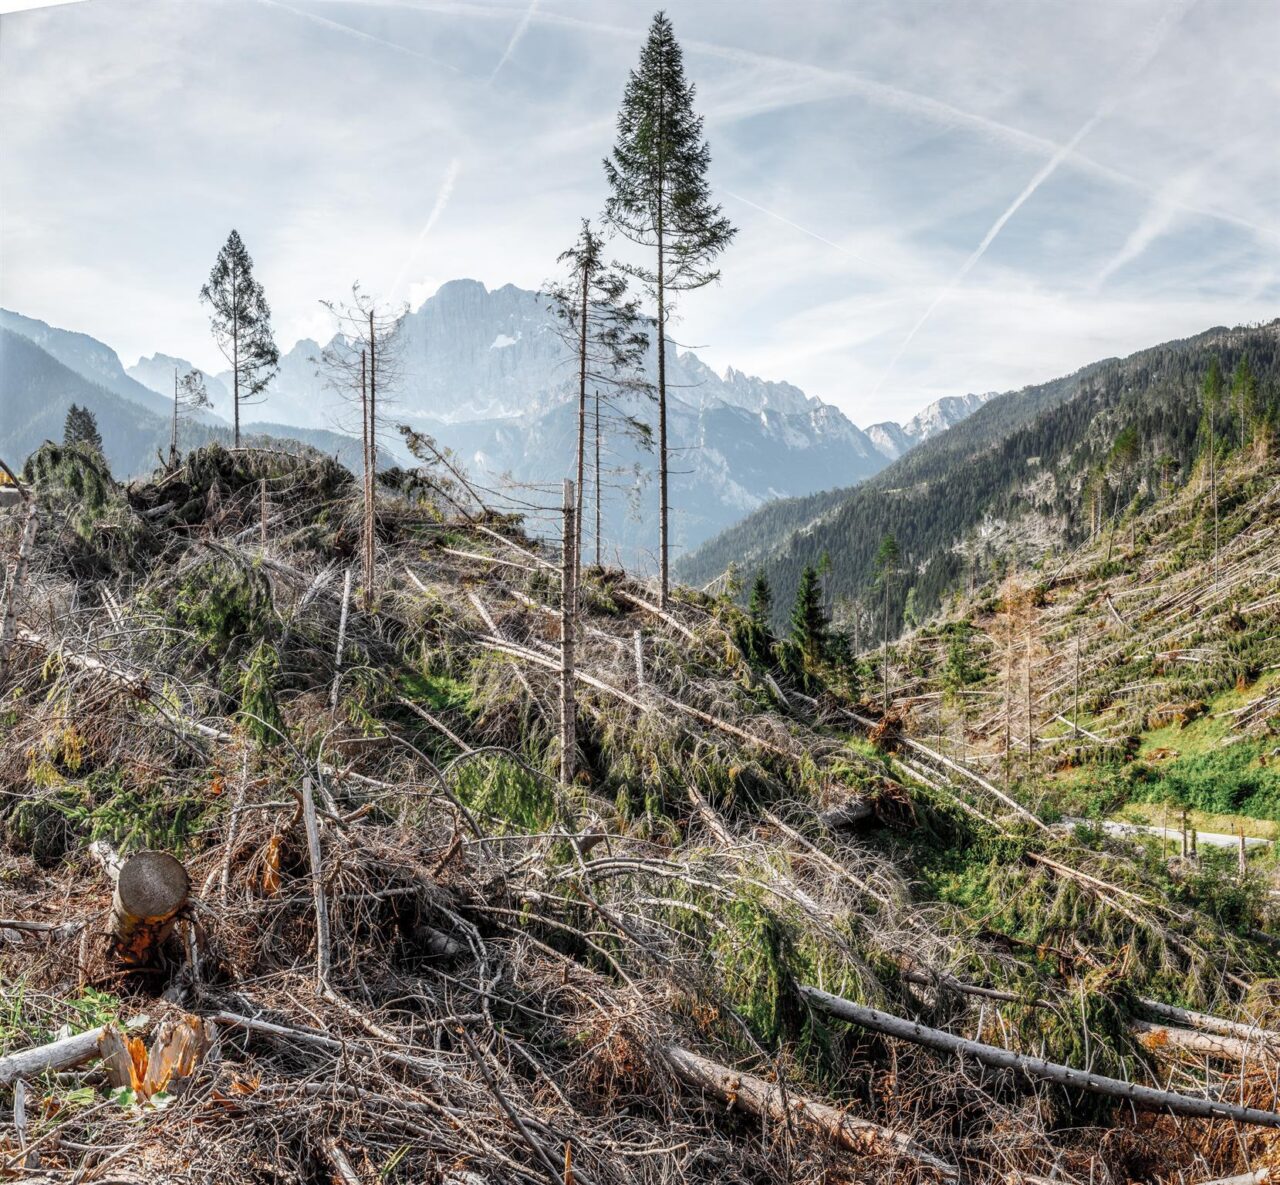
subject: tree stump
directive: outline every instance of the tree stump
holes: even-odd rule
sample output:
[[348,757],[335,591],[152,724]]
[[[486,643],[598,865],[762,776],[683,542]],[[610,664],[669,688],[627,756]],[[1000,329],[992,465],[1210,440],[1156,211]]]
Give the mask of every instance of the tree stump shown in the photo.
[[114,955],[122,963],[135,966],[150,963],[156,947],[165,940],[173,929],[177,915],[186,904],[190,890],[190,881],[183,864],[170,854],[150,851],[135,854],[124,861],[119,871],[112,903],[110,926]]

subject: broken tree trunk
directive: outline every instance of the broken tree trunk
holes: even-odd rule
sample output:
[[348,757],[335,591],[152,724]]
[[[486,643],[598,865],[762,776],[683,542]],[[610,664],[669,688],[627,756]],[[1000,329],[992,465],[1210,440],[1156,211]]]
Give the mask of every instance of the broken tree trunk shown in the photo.
[[1189,1029],[1178,1028],[1146,1021],[1133,1019],[1128,1022],[1128,1027],[1142,1046],[1154,1052],[1173,1051],[1241,1063],[1258,1060],[1268,1055],[1269,1049],[1263,1042],[1256,1042]]
[[124,964],[137,966],[148,963],[156,949],[171,933],[178,914],[187,903],[190,891],[189,877],[182,863],[170,854],[150,851],[138,853],[121,862],[106,845],[101,845],[97,850],[108,872],[115,880],[109,926],[115,956]]
[[31,554],[33,550],[38,519],[36,502],[33,498],[29,502],[13,573],[9,583],[9,590],[5,605],[3,619],[0,623],[0,685],[7,677],[11,651],[17,628],[17,615],[25,590],[26,576]]
[[[1168,1051],[1243,1063],[1274,1055],[1274,1051],[1266,1043],[1268,1032],[1235,1024],[1231,1032],[1217,1033],[1194,1027],[1181,1027],[1155,1023],[1135,1018],[1128,1021],[1127,1026],[1141,1044],[1156,1054]],[[918,970],[908,965],[900,974],[906,982],[925,987],[950,990],[961,994],[1034,1008],[1054,1008],[1054,1001],[966,983],[947,973]],[[1200,1016],[1194,1013],[1144,1000],[1141,1004],[1154,1012],[1161,1009],[1172,1018]],[[1216,1022],[1228,1026],[1233,1022]],[[1202,1018],[1213,1022],[1218,1018]]]
[[958,1056],[967,1056],[992,1067],[1016,1071],[1030,1078],[1054,1082],[1063,1086],[1119,1099],[1134,1104],[1194,1118],[1224,1119],[1280,1129],[1280,1113],[1155,1089],[1107,1077],[960,1037],[835,996],[812,986],[804,985],[799,989],[811,1006],[827,1014],[884,1034]]
[[576,583],[577,561],[576,552],[577,536],[574,482],[565,478],[563,488],[563,524],[560,641],[561,652],[560,673],[560,783],[568,787],[574,779],[577,744],[575,681],[575,631],[577,611],[577,594]]
[[330,696],[330,713],[336,712],[341,679],[352,582],[352,571],[350,567],[345,571],[335,662],[335,671]]
[[858,1152],[876,1151],[894,1153],[928,1166],[947,1179],[958,1179],[958,1169],[923,1149],[907,1134],[850,1115],[837,1107],[798,1095],[753,1075],[740,1072],[673,1044],[664,1050],[665,1058],[682,1081],[754,1116],[785,1124],[792,1123],[822,1136],[837,1145]]
[[1280,1180],[1280,1170],[1265,1167],[1254,1171],[1198,1183],[1200,1185],[1264,1185],[1269,1182]]

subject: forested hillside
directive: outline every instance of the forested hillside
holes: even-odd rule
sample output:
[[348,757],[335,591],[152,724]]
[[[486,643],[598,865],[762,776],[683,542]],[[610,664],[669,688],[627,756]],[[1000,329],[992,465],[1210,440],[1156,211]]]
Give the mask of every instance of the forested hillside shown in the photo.
[[889,587],[890,614],[896,628],[913,589],[913,609],[921,616],[935,610],[947,593],[985,580],[1010,565],[1037,562],[1048,554],[1075,546],[1105,521],[1186,481],[1206,444],[1203,383],[1213,360],[1217,358],[1225,386],[1215,414],[1215,439],[1221,451],[1239,442],[1239,407],[1229,399],[1232,374],[1243,359],[1253,379],[1251,405],[1246,411],[1246,437],[1263,423],[1275,426],[1280,416],[1280,322],[1257,328],[1217,329],[1120,359],[1097,363],[1061,380],[994,398],[964,422],[922,445],[859,487],[770,504],[681,562],[681,576],[698,585],[714,579],[734,563],[747,572],[763,567],[783,614],[804,568],[830,557],[825,582],[828,598],[853,610],[879,603],[876,555],[886,535],[898,541],[900,571]]

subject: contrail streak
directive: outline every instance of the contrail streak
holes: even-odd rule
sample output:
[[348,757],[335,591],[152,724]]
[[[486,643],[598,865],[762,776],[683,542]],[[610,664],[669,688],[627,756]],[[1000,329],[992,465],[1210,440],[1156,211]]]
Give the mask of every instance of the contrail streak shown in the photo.
[[[995,222],[946,287],[939,292],[899,345],[873,391],[873,395],[878,394],[911,342],[939,305],[956,290],[1010,220],[1099,122],[1111,114],[1119,104],[1124,92],[1118,89],[1078,130],[1066,144],[1060,146]],[[1178,24],[1197,0],[1182,0],[1168,10],[1147,45],[1146,49],[1130,71],[1126,84],[1139,76],[1156,55],[1172,28]]]
[[[908,114],[946,128],[960,128],[1030,154],[1052,157],[1061,146],[1056,141],[906,88],[874,80],[848,70],[837,70],[708,41],[692,40],[683,43],[686,50],[754,66],[791,71],[803,77],[842,84],[849,94],[855,94],[880,107]],[[511,7],[486,5],[469,0],[317,0],[323,3],[358,3],[368,7],[407,9],[412,11],[495,20],[507,19],[513,13]],[[539,23],[581,30],[640,43],[645,31],[541,9],[531,18]],[[1121,187],[1148,194],[1155,188],[1144,179],[1078,152],[1070,155],[1070,164],[1084,173]],[[1177,207],[1182,212],[1208,218],[1248,231],[1271,242],[1280,241],[1280,236],[1273,227],[1263,226],[1226,210],[1188,204]]]
[[460,73],[459,68],[449,63],[440,61],[404,45],[368,33],[346,24],[318,14],[294,7],[280,0],[258,0],[259,3],[285,11],[299,18],[308,20],[321,26],[344,34],[367,43],[378,45],[449,70],[455,73]]
[[460,161],[455,156],[449,163],[432,208],[424,225],[415,240],[390,290],[393,293],[399,292],[430,233],[441,217],[451,198],[460,170]]
[[844,246],[798,224],[775,211],[766,208],[732,191],[724,190],[727,196],[750,207],[812,239],[822,243],[847,256],[865,263],[870,262],[862,256]]
[[914,338],[940,304],[955,291],[982,257],[1007,223],[1103,117],[1105,112],[1099,109],[1077,132],[1068,143],[1064,145],[1040,169],[1007,209],[998,218],[946,287],[942,289],[911,328],[897,349],[872,393],[877,394]]
[[514,51],[524,36],[537,11],[539,0],[530,0],[529,4],[517,25],[501,57],[487,80],[492,83],[511,57]]

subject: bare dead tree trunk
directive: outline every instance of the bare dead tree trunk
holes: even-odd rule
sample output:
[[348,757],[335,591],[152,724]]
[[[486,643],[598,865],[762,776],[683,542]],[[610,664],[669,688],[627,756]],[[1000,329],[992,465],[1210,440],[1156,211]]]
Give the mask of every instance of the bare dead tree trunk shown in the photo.
[[601,453],[600,402],[599,389],[594,391],[594,485],[595,539],[594,543],[595,565],[598,570],[602,567],[602,524]]
[[171,445],[169,457],[169,468],[175,468],[177,464],[178,444],[179,394],[178,369],[175,365],[174,372],[174,400],[171,436]]
[[267,553],[268,539],[268,520],[267,484],[265,477],[260,480],[260,538],[261,552],[264,557]]
[[18,612],[25,590],[26,579],[31,555],[33,551],[38,520],[37,504],[34,498],[28,498],[27,511],[13,573],[9,583],[9,590],[5,605],[3,620],[0,624],[0,686],[7,679],[12,646],[16,633]]
[[0,1058],[0,1086],[9,1086],[22,1079],[34,1078],[47,1071],[59,1071],[73,1068],[99,1055],[99,1043],[107,1030],[107,1025],[99,1027],[57,1040],[48,1044],[12,1053]]
[[585,466],[586,396],[587,361],[587,329],[589,286],[589,260],[584,258],[581,277],[579,343],[579,380],[576,455],[576,490],[574,550],[575,562],[575,586],[580,581],[581,536],[584,504]]
[[665,230],[662,186],[659,184],[656,225],[657,269],[656,280],[657,316],[658,411],[659,415],[659,536],[660,588],[659,605],[664,610],[668,607],[669,587],[669,528],[668,459],[665,328],[666,321],[665,264],[664,236]]
[[1011,781],[1011,740],[1013,664],[1013,641],[1014,637],[1013,604],[1011,598],[1006,601],[1005,611],[1006,649],[1006,663],[1004,697],[1005,702],[1004,721],[1004,760],[1005,788],[1008,792]]
[[1073,730],[1078,737],[1079,731],[1080,664],[1081,650],[1080,628],[1077,623],[1075,642],[1075,661],[1073,699]]
[[566,786],[572,783],[575,772],[576,746],[576,714],[574,657],[574,641],[576,618],[576,500],[573,480],[565,479],[563,489],[563,520],[561,614],[560,711],[560,781]]
[[896,1131],[850,1115],[846,1110],[795,1094],[779,1085],[723,1065],[681,1047],[672,1045],[663,1050],[666,1059],[678,1077],[687,1084],[753,1116],[783,1125],[793,1124],[809,1133],[819,1135],[838,1146],[860,1153],[869,1149],[900,1155],[929,1166],[946,1179],[953,1180],[959,1176],[956,1168],[922,1148],[904,1132]]
[[1026,668],[1025,684],[1025,710],[1027,734],[1027,774],[1030,779],[1033,770],[1035,750],[1035,735],[1033,705],[1033,664],[1034,656],[1033,633],[1034,611],[1031,597],[1029,595],[1025,607],[1026,618],[1025,627]]
[[317,979],[322,988],[328,987],[331,967],[331,951],[329,919],[323,881],[323,867],[317,816],[312,790],[311,780],[308,776],[303,781],[300,793],[302,812],[311,870],[313,904],[316,927],[317,957],[316,967]]
[[361,353],[361,400],[364,431],[364,445],[363,500],[361,525],[363,602],[366,612],[372,608],[374,575],[373,514],[373,497],[374,440],[376,428],[374,414],[372,348],[372,342],[369,349]]

